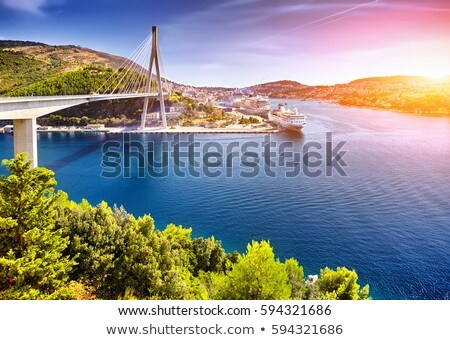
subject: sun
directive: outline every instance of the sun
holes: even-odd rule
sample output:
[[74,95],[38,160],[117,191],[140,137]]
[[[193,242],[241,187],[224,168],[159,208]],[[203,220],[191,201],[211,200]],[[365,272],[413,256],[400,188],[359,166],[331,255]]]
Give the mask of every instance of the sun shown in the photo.
[[450,73],[443,75],[426,75],[426,78],[433,82],[442,82],[448,80],[450,80]]
[[423,76],[427,78],[431,81],[442,81],[447,79],[450,75],[450,63],[447,58],[443,57],[442,53],[438,53],[434,51],[428,51],[421,54],[411,54],[410,58],[404,58],[396,61],[401,61],[400,67],[407,73],[411,75],[419,75]]
[[438,82],[446,80],[450,77],[450,71],[447,69],[445,69],[438,67],[430,69],[428,69],[424,70],[423,75],[431,81]]

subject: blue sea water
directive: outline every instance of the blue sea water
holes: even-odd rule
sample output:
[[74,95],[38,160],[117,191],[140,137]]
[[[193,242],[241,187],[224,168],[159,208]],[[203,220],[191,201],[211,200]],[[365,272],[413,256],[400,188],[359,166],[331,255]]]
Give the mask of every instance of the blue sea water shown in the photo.
[[[296,257],[304,267],[306,274],[318,273],[321,268],[343,266],[357,270],[361,284],[370,284],[372,296],[376,299],[450,299],[450,119],[443,117],[427,117],[389,112],[341,107],[329,104],[304,101],[288,101],[308,116],[308,123],[302,135],[287,133],[272,134],[271,139],[276,145],[288,141],[292,142],[294,151],[298,151],[315,141],[324,147],[318,151],[325,158],[326,133],[331,131],[334,145],[343,142],[346,177],[333,171],[332,176],[307,177],[303,172],[292,178],[286,178],[287,166],[274,166],[275,178],[265,174],[263,167],[257,177],[249,178],[238,176],[241,170],[250,171],[237,162],[233,162],[232,176],[206,177],[176,176],[173,169],[166,178],[138,178],[137,161],[133,161],[130,177],[102,178],[102,147],[106,141],[124,141],[122,134],[41,132],[38,136],[40,165],[55,170],[59,188],[69,193],[71,199],[78,201],[85,197],[94,205],[104,200],[111,204],[123,205],[128,211],[138,215],[149,213],[154,217],[158,228],[162,228],[170,222],[193,228],[195,236],[214,236],[222,241],[227,251],[238,250],[243,251],[250,240],[269,240],[280,258]],[[200,134],[195,137],[202,147],[206,142],[217,141],[224,148],[232,142],[257,142],[251,151],[262,152],[266,136],[257,134]],[[174,135],[132,134],[130,139],[144,143],[151,141],[158,150],[164,142],[173,140]],[[13,154],[12,135],[0,135],[0,158],[10,158]],[[317,169],[325,170],[324,164]]]

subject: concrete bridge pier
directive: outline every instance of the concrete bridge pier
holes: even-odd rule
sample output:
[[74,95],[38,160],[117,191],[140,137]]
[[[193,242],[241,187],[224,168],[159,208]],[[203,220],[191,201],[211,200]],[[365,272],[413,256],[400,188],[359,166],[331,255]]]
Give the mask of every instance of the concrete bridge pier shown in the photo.
[[28,157],[32,162],[31,166],[34,168],[38,166],[37,149],[37,139],[36,118],[31,118],[27,119],[13,119],[14,131],[14,154],[16,155],[22,152],[28,152]]

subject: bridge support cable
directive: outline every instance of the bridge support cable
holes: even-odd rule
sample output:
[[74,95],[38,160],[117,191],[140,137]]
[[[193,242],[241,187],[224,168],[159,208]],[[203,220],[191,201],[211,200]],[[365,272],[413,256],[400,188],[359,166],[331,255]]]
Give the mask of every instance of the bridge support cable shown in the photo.
[[129,86],[136,80],[134,79],[141,77],[145,75],[145,71],[140,64],[144,61],[148,52],[150,45],[150,41],[149,39],[139,52],[136,57],[131,64],[126,70],[112,91],[112,93],[119,93],[123,94],[124,93],[139,92],[139,89],[134,89]]
[[151,39],[151,35],[149,35],[125,60],[105,81],[97,90],[96,93],[102,94],[113,93],[113,90],[116,85],[120,84],[120,79],[133,67],[138,67],[136,61],[138,58],[138,56],[142,56],[149,47]]
[[122,93],[129,93],[133,92],[137,93],[140,92],[144,92],[145,87],[147,70],[142,66],[148,65],[150,56],[149,53],[152,44],[151,39],[148,39],[147,43],[145,47],[142,51],[142,56],[134,63],[133,67],[133,75],[127,85],[122,88]]

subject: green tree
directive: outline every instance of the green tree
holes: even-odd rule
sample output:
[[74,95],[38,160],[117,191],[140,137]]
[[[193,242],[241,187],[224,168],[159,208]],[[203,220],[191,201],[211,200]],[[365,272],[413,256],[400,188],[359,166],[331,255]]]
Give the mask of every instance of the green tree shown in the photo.
[[233,265],[231,270],[225,279],[219,275],[214,277],[216,287],[214,290],[213,298],[226,299],[251,299],[249,300],[258,299],[264,300],[275,299],[288,299],[291,295],[291,286],[289,283],[289,277],[284,265],[274,256],[273,250],[269,242],[264,241],[260,242],[254,241],[247,246],[247,252],[243,255],[241,255],[237,263]]
[[209,238],[197,238],[193,240],[192,245],[192,250],[195,256],[194,275],[198,275],[198,271],[211,272],[209,271],[216,272],[225,271],[226,269],[227,261],[226,254],[219,241],[216,241],[214,237]]
[[170,242],[172,251],[175,253],[175,258],[181,261],[176,264],[192,269],[192,265],[195,261],[193,252],[192,251],[192,237],[191,239],[192,228],[183,228],[181,225],[177,226],[173,224],[169,224],[163,232],[163,236]]
[[319,279],[315,283],[321,293],[325,299],[340,300],[354,300],[369,299],[369,286],[367,285],[360,289],[360,285],[358,283],[358,275],[354,270],[350,270],[344,267],[338,267],[335,271],[327,267],[320,271]]
[[72,258],[76,258],[78,263],[71,274],[71,279],[86,283],[94,288],[99,297],[111,298],[116,297],[111,291],[110,282],[114,280],[112,272],[116,264],[117,257],[119,253],[124,247],[124,239],[125,233],[114,217],[112,209],[104,202],[95,207],[91,206],[88,201],[84,200],[78,204],[67,200],[67,195],[59,200],[59,204],[57,208],[58,214],[56,221],[57,225],[70,240],[70,244],[64,253]]
[[10,176],[0,176],[0,298],[15,299],[62,298],[61,292],[68,279],[68,275],[75,262],[62,254],[68,243],[68,239],[63,237],[60,230],[55,229],[55,201],[58,195],[54,193],[55,182],[53,171],[42,168],[30,168],[31,162],[27,159],[26,154],[22,153],[11,160],[6,160],[2,162],[8,168]]
[[192,275],[190,271],[193,254],[191,250],[192,242],[190,235],[192,229],[184,229],[180,226],[169,225],[164,232],[154,229],[154,220],[148,215],[137,218],[126,212],[124,208],[110,207],[104,202],[94,207],[85,200],[78,204],[70,201],[66,198],[59,201],[57,224],[70,239],[70,245],[66,251],[69,256],[78,260],[79,264],[72,273],[72,279],[84,283],[93,289],[96,296],[107,299],[128,298],[150,299],[148,298],[174,299],[201,298],[202,294],[196,279]]
[[288,274],[290,284],[292,289],[291,292],[291,299],[304,299],[305,295],[306,289],[304,281],[304,274],[303,267],[299,265],[298,261],[292,258],[285,261],[285,268]]

